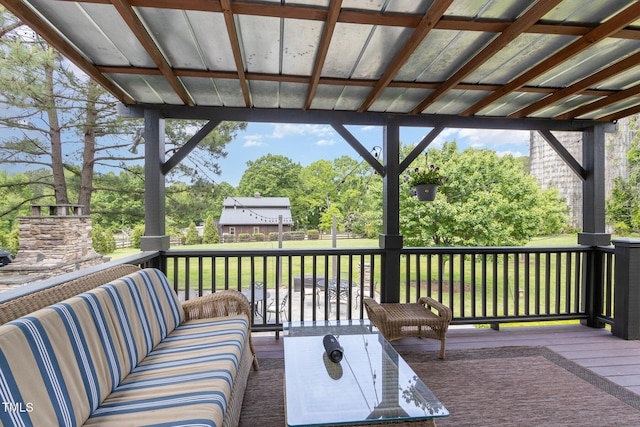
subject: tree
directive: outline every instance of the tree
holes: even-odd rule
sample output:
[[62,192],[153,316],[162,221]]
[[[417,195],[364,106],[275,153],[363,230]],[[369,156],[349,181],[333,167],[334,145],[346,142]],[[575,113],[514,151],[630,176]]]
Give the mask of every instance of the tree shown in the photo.
[[185,240],[185,245],[193,245],[200,244],[201,240],[199,235],[197,231],[195,223],[191,222],[188,227],[187,230]]
[[302,193],[301,186],[301,172],[302,168],[299,164],[294,162],[286,156],[268,154],[259,158],[255,161],[247,161],[247,168],[240,181],[236,192],[237,196],[252,197],[256,191],[263,197],[288,197],[291,203],[292,214],[295,220],[298,220],[303,214],[305,207],[297,202]]
[[609,222],[613,224],[617,232],[621,234],[626,234],[640,231],[640,134],[639,129],[640,125],[635,115],[630,121],[629,127],[634,133],[630,146],[627,152],[627,157],[628,179],[618,178],[614,179],[614,184],[611,195],[606,203],[606,211]]
[[338,208],[334,206],[330,206],[321,216],[320,225],[320,229],[324,231],[331,231],[333,224],[333,216],[336,215],[336,223],[339,224],[343,222],[343,216],[340,212]]
[[116,231],[123,228],[130,229],[144,222],[144,171],[142,166],[134,165],[118,174],[111,172],[104,174],[96,174],[94,181],[94,189],[92,219],[94,223],[112,231]]
[[209,215],[205,222],[203,234],[203,243],[208,244],[212,244],[219,243],[220,240],[218,231],[214,221],[213,216]]
[[[469,149],[458,153],[456,142],[447,142],[441,150],[431,149],[428,154],[428,163],[439,165],[448,181],[439,188],[435,202],[419,202],[407,184],[403,184],[403,196],[401,200],[401,233],[408,246],[442,245],[451,246],[455,245],[480,246],[513,245],[524,244],[541,229],[542,213],[538,207],[543,199],[542,193],[534,179],[526,174],[516,159],[511,156],[499,157],[494,151]],[[420,157],[411,167],[424,166]],[[555,205],[552,199],[547,199],[550,204]]]
[[[89,214],[93,208],[92,199],[97,190],[110,191],[110,187],[94,188],[96,169],[120,170],[144,158],[137,146],[143,140],[138,137],[132,142],[132,135],[139,134],[140,122],[136,120],[123,120],[116,112],[117,100],[84,74],[76,72],[64,58],[35,33],[15,30],[23,25],[4,9],[0,7],[0,59],[3,65],[0,75],[0,101],[5,107],[0,114],[0,127],[4,129],[0,142],[0,159],[2,163],[26,169],[41,169],[49,172],[37,182],[48,185],[48,190],[42,194],[35,195],[30,201],[34,202],[53,196],[54,202],[60,204],[77,203],[83,205],[85,214]],[[172,170],[169,179],[197,177],[199,172],[221,172],[216,160],[226,155],[225,146],[246,123],[226,122],[220,124],[201,141],[185,162]],[[202,121],[166,120],[166,147],[168,156],[177,151],[206,122]],[[110,219],[106,227],[113,228],[114,221]]]

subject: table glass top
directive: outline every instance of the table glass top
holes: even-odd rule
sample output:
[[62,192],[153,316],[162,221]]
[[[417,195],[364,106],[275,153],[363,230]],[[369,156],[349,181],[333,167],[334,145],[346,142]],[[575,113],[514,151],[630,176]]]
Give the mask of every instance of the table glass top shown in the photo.
[[372,333],[335,335],[344,350],[342,361],[336,364],[330,361],[323,346],[323,335],[300,336],[290,335],[284,337],[287,425],[292,426],[314,426],[381,422],[387,420],[420,420],[448,416],[448,411],[389,343],[377,332]]

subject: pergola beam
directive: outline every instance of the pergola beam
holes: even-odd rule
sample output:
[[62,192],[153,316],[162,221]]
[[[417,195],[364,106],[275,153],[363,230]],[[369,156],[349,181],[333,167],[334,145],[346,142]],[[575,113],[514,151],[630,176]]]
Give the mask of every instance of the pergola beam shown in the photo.
[[605,132],[616,132],[617,126],[613,123],[606,123],[590,120],[556,120],[532,118],[512,119],[496,117],[464,117],[453,115],[431,115],[427,114],[407,115],[387,113],[314,110],[263,109],[216,107],[194,107],[150,104],[125,105],[121,104],[118,113],[127,118],[143,118],[145,109],[157,110],[162,118],[197,120],[205,120],[218,119],[222,121],[239,121],[269,123],[328,124],[339,123],[346,125],[366,125],[385,126],[391,119],[400,126],[433,128],[439,126],[444,126],[448,128],[526,130],[579,131],[598,125],[604,126]]

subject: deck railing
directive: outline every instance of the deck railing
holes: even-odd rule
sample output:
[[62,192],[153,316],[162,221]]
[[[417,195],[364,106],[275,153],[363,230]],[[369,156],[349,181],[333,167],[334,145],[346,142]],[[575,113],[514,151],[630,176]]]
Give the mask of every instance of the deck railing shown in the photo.
[[[242,290],[255,308],[252,321],[255,331],[279,331],[285,321],[353,319],[366,318],[362,302],[364,296],[379,298],[382,286],[397,286],[401,302],[414,302],[422,295],[430,296],[451,307],[454,313],[453,324],[489,324],[496,327],[499,323],[562,320],[579,320],[596,327],[614,323],[614,276],[615,251],[613,247],[572,246],[568,247],[452,247],[406,248],[401,250],[400,283],[383,284],[385,250],[377,248],[324,249],[214,250],[193,250],[175,249],[159,252],[146,252],[107,264],[49,279],[40,283],[0,293],[0,301],[10,299],[73,279],[113,264],[127,263],[159,268],[164,271],[181,298],[186,299],[225,289]],[[626,287],[632,286],[636,279],[633,261],[626,270],[621,264],[622,277],[629,276]],[[626,325],[637,308],[631,306],[619,325]]]
[[[401,253],[400,302],[413,302],[423,295],[430,296],[451,307],[454,313],[453,324],[489,324],[496,327],[499,323],[562,320],[575,320],[613,323],[613,248],[569,247],[452,247],[404,248]],[[210,251],[170,250],[162,253],[163,265],[177,292],[185,299],[224,289],[242,290],[255,307],[253,323],[256,330],[278,330],[285,320],[313,320],[360,319],[366,316],[362,303],[362,296],[379,297],[383,276],[382,249],[293,249]],[[596,268],[588,263],[600,263]],[[594,274],[603,276],[598,278],[590,278]]]

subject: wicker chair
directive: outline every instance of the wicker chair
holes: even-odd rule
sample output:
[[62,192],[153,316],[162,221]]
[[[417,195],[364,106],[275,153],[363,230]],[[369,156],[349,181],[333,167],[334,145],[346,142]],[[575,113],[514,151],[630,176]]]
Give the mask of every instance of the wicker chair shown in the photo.
[[[445,344],[447,330],[452,318],[452,310],[430,297],[421,297],[417,303],[379,303],[371,298],[364,298],[364,304],[369,318],[387,340],[391,341],[406,337],[417,337],[437,339],[441,341],[440,358],[445,359]],[[437,310],[436,314],[432,309]]]

